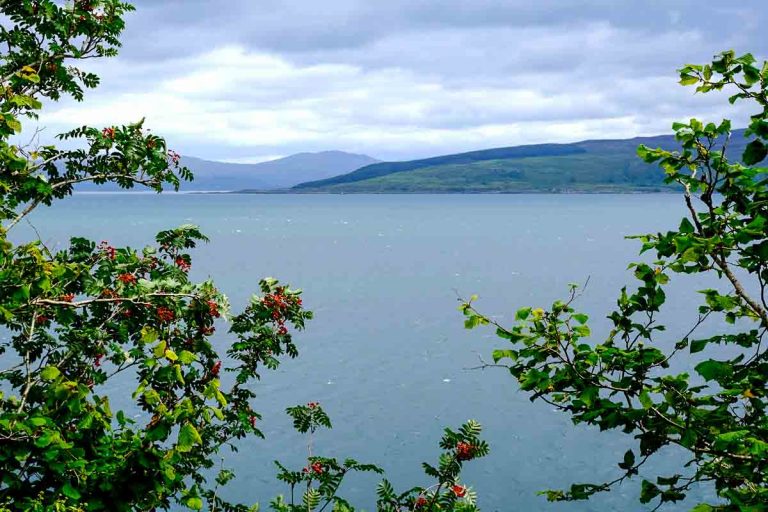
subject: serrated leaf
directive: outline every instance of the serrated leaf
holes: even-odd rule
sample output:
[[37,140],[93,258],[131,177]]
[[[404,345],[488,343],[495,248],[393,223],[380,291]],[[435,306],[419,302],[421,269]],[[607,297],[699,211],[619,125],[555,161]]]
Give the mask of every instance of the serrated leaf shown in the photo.
[[177,442],[177,450],[181,452],[190,452],[194,446],[202,444],[202,439],[197,430],[191,423],[185,423],[180,429]]

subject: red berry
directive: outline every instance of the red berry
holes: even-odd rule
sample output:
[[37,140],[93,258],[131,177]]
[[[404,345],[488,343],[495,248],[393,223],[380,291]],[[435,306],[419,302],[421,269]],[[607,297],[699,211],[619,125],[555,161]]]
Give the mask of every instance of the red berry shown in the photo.
[[191,266],[191,264],[182,257],[180,256],[175,259],[175,263],[177,267],[179,267],[182,271],[186,272],[190,270]]
[[210,316],[217,318],[221,316],[218,307],[217,303],[211,300],[210,299],[207,303],[209,311]]
[[156,312],[159,319],[163,322],[169,322],[174,320],[175,316],[174,312],[168,308],[162,306],[157,308]]
[[137,281],[136,277],[132,274],[124,273],[126,274],[122,274],[118,275],[118,280],[125,284],[135,284]]
[[465,486],[457,485],[453,485],[451,489],[456,496],[460,498],[464,497],[465,496],[467,492],[467,488]]
[[461,461],[471,460],[474,456],[475,450],[475,446],[468,443],[458,442],[456,449],[457,459]]

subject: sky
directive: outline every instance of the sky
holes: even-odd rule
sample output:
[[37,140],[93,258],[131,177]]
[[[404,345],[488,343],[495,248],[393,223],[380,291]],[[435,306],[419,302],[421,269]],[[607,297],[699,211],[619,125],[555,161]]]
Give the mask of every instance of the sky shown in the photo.
[[698,117],[714,121],[726,117],[743,126],[750,106],[730,106],[723,94],[694,95],[694,89],[678,86],[676,70],[686,63],[707,63],[715,53],[728,49],[768,58],[768,7],[765,0],[309,0],[135,0],[137,11],[128,16],[120,57],[86,64],[101,76],[102,86],[86,95],[86,102],[63,101],[47,107],[40,120],[50,134],[84,124],[104,126],[131,122],[146,116],[146,124],[183,154],[214,160],[257,162],[308,151],[339,150],[366,154],[384,160],[403,160],[487,148],[546,142],[566,142],[597,138],[625,138],[670,132],[672,122]]

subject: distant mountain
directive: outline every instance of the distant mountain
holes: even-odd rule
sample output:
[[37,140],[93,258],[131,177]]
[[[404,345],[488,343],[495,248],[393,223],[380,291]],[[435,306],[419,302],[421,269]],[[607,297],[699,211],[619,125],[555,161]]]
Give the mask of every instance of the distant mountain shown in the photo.
[[301,153],[275,160],[254,164],[241,164],[211,161],[190,157],[183,157],[181,162],[193,171],[196,179],[183,187],[187,190],[225,190],[258,189],[264,190],[289,188],[300,183],[312,180],[320,180],[347,173],[379,161],[368,156],[337,151],[326,151],[315,153]]
[[[368,156],[337,151],[326,151],[314,153],[301,153],[270,161],[253,164],[240,164],[205,160],[189,156],[182,157],[182,164],[190,168],[194,175],[194,181],[182,184],[181,191],[223,191],[247,189],[269,190],[286,189],[305,181],[325,179],[350,172],[379,161]],[[116,190],[116,187],[88,185],[80,190]]]
[[[660,191],[669,187],[663,183],[664,173],[656,166],[646,164],[636,156],[636,149],[640,144],[671,149],[679,148],[672,134],[659,136],[616,140],[590,140],[569,144],[542,144],[491,149],[403,162],[382,162],[366,166],[344,175],[299,184],[293,188],[292,192],[363,193],[456,193],[487,192],[511,193],[534,192],[629,192]],[[746,145],[742,130],[736,130],[730,144],[730,155],[740,155]]]

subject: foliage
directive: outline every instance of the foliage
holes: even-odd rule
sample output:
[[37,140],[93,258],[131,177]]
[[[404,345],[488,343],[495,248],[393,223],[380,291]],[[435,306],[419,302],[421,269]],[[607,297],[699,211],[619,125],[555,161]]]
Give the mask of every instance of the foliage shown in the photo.
[[[246,512],[259,506],[225,502],[221,489],[236,477],[230,469],[212,470],[225,449],[237,450],[237,441],[249,436],[261,436],[252,388],[264,369],[277,369],[281,358],[299,355],[292,337],[313,316],[302,308],[301,292],[267,278],[242,312],[231,313],[227,299],[210,280],[198,284],[188,279],[192,264],[190,251],[207,239],[196,226],[186,225],[157,233],[155,244],[138,249],[73,237],[68,247],[54,254],[40,239],[14,245],[7,235],[35,209],[71,195],[77,183],[111,183],[127,189],[140,184],[158,192],[193,177],[162,138],[147,132],[142,121],[125,126],[81,127],[58,137],[79,142],[78,149],[64,150],[32,140],[26,145],[17,144],[23,118],[35,118],[46,100],[57,100],[64,94],[83,100],[84,88],[96,87],[99,78],[68,64],[73,61],[116,55],[124,14],[133,7],[117,0],[58,2],[48,0],[0,2],[5,24],[0,28],[2,89],[0,114],[0,327],[6,335],[0,344],[0,510],[79,512],[105,510],[130,511],[181,508]],[[458,482],[463,462],[486,455],[489,447],[479,439],[480,425],[470,421],[457,432],[446,431],[439,467],[425,466],[428,475],[437,479],[438,485],[395,495],[389,482],[381,484],[380,510],[473,511],[475,494]],[[278,497],[271,505],[278,511],[355,510],[337,492],[345,475],[357,471],[382,471],[376,466],[310,454],[304,471],[292,472],[279,464],[278,478],[291,486],[291,504]],[[311,436],[318,427],[331,428],[331,421],[317,402],[287,409],[298,431]],[[218,353],[210,338],[226,319],[230,341],[225,354]],[[116,386],[133,401],[125,410],[113,411],[108,390]],[[307,484],[299,506],[292,499],[298,484]]]
[[[475,492],[460,483],[460,475],[464,462],[485,456],[489,450],[487,443],[480,439],[481,427],[477,422],[470,420],[456,431],[447,428],[439,444],[443,451],[436,467],[426,463],[422,465],[427,476],[436,480],[435,484],[429,487],[414,487],[402,493],[396,493],[391,483],[385,479],[378,486],[377,512],[420,511],[477,512]],[[305,512],[322,511],[332,504],[332,510],[338,512],[354,512],[355,507],[337,493],[345,477],[352,472],[368,472],[383,473],[382,469],[372,464],[361,464],[352,458],[341,462],[334,458],[313,455],[313,435],[318,428],[331,428],[331,421],[318,402],[311,402],[306,405],[288,408],[287,413],[292,417],[294,426],[298,432],[309,436],[307,464],[299,471],[291,471],[279,462],[275,462],[279,470],[278,479],[290,485],[289,502],[281,495],[271,502],[271,508],[277,512]],[[296,493],[298,486],[303,486],[301,500],[297,504]]]
[[[35,118],[45,100],[55,100],[66,94],[81,100],[84,89],[96,86],[99,78],[69,64],[83,59],[115,55],[123,25],[122,16],[133,8],[117,0],[60,2],[29,0],[1,3],[4,20],[0,38],[4,50],[0,64],[3,94],[0,98],[0,325],[7,334],[0,344],[3,367],[0,371],[0,504],[11,510],[149,510],[177,503],[192,509],[246,510],[247,506],[226,504],[216,491],[230,478],[225,470],[210,483],[210,469],[221,450],[247,435],[261,435],[252,403],[252,386],[262,368],[276,369],[280,357],[298,355],[289,328],[302,329],[311,315],[302,309],[300,293],[269,279],[260,282],[261,291],[242,312],[230,315],[227,299],[212,282],[192,283],[188,276],[192,263],[189,251],[206,238],[194,225],[160,232],[154,245],[138,250],[73,237],[68,248],[54,254],[39,240],[13,245],[7,233],[37,207],[71,195],[76,184],[113,182],[125,188],[142,185],[158,191],[192,177],[163,139],[147,132],[141,123],[103,128],[81,127],[59,137],[79,141],[79,149],[61,150],[52,145],[18,144],[22,118]],[[132,384],[134,416],[111,408],[106,384],[115,381]],[[233,342],[223,358],[210,343],[218,318],[227,318]]]
[[[516,324],[508,328],[477,312],[471,300],[461,305],[468,328],[489,324],[511,345],[493,352],[494,362],[502,362],[534,401],[541,400],[570,415],[573,422],[597,426],[602,430],[617,429],[633,436],[638,446],[623,456],[618,477],[609,483],[575,484],[568,490],[546,491],[548,499],[557,501],[586,499],[637,475],[642,466],[668,444],[684,448],[689,458],[677,473],[642,480],[640,502],[658,504],[681,501],[692,486],[706,482],[713,484],[722,501],[697,506],[694,510],[764,510],[768,499],[768,415],[768,351],[764,342],[768,325],[768,188],[768,168],[756,167],[768,154],[768,62],[759,67],[749,54],[737,58],[732,51],[718,55],[710,65],[686,65],[681,71],[681,85],[696,85],[699,93],[735,87],[731,101],[752,100],[759,108],[745,133],[752,138],[737,163],[731,160],[731,122],[705,124],[697,120],[673,125],[681,151],[640,147],[638,153],[647,163],[659,162],[668,182],[682,185],[689,214],[674,231],[634,237],[642,241],[642,252],[655,252],[655,263],[640,262],[629,265],[639,283],[635,291],[621,290],[616,309],[607,316],[613,326],[602,343],[591,343],[587,316],[575,311],[573,304],[578,295],[575,285],[568,300],[555,302],[549,309],[523,308],[516,312]],[[718,279],[718,287],[701,291],[702,300],[697,317],[681,337],[668,334],[657,319],[666,301],[665,289],[674,276],[704,274]],[[671,372],[670,365],[677,359],[696,360],[695,374]],[[715,335],[698,334],[706,327],[722,331]]]

